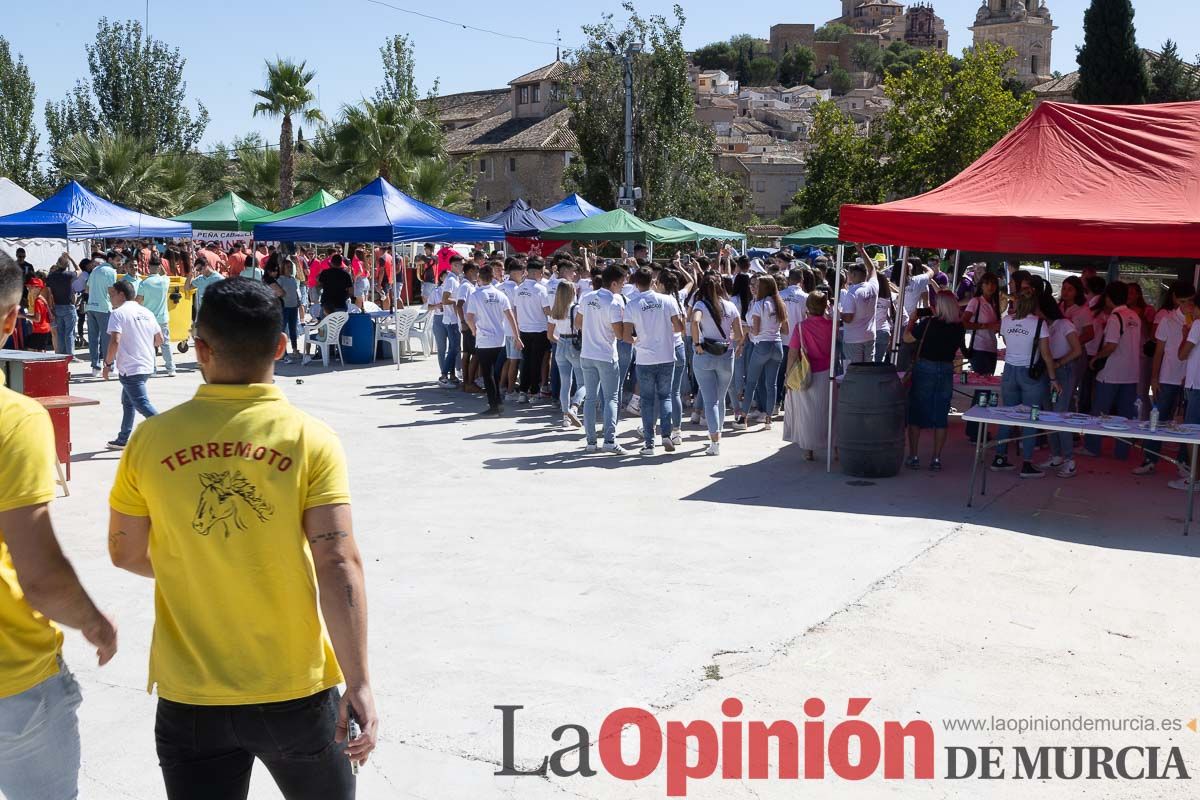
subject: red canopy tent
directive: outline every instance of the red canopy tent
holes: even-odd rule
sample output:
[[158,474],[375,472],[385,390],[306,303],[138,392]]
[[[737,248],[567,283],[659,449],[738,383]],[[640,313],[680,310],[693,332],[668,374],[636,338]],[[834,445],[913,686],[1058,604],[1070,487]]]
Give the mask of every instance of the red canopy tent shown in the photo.
[[922,195],[876,206],[844,205],[841,210],[839,232],[845,241],[893,243],[912,247],[962,249],[982,252],[1195,258],[1200,255],[1200,102],[1135,106],[1090,106],[1044,103],[970,167],[940,187]]

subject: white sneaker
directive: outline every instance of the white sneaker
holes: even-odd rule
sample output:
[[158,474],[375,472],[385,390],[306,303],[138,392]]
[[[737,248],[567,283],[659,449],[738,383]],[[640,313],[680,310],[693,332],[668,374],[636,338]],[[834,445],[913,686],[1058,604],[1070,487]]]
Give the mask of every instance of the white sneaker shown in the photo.
[[705,449],[705,455],[712,456],[720,456],[720,446],[719,442],[710,442],[709,446]]
[[773,430],[773,424],[771,419],[767,418],[764,423],[763,430]]
[[1156,469],[1156,462],[1146,461],[1132,470],[1132,474],[1139,476],[1153,474]]
[[529,404],[529,399],[528,394],[522,391],[517,397],[516,403],[521,404]]
[[103,374],[101,369],[92,368],[91,373],[92,378],[101,378]]
[[676,446],[671,437],[663,438],[662,444],[666,452],[675,452]]
[[763,414],[758,411],[753,411],[748,414],[746,419],[749,424],[755,424],[759,422],[763,421]]
[[672,432],[669,440],[673,446],[682,446],[682,440],[681,433],[678,429]]
[[561,428],[565,430],[573,430],[575,426],[574,425],[571,420],[568,416],[564,414],[562,420],[561,424]]
[[437,382],[439,387],[444,388],[452,388],[454,384],[448,379],[442,376]]
[[1037,465],[1038,468],[1044,470],[1054,469],[1060,467],[1064,464],[1064,460],[1058,456],[1054,456],[1049,460]]
[[571,406],[564,416],[565,420],[573,427],[582,427],[582,423],[579,417],[579,409],[575,406]]
[[1067,479],[1075,477],[1077,473],[1075,461],[1073,460],[1066,460],[1057,473],[1057,477]]
[[694,425],[698,425],[701,420],[701,414],[697,411],[693,411],[691,415],[689,420],[690,424]]
[[585,448],[585,452],[590,453],[595,453],[599,451],[599,446],[595,443],[588,443]]
[[747,424],[745,420],[739,420],[735,418],[731,424],[731,428],[734,430],[744,430],[747,428]]
[[638,452],[639,455],[646,456],[650,456],[654,455],[654,448],[652,444],[647,444],[642,447]]
[[1188,490],[1191,484],[1190,478],[1184,477],[1167,483],[1170,488],[1184,491]]
[[629,413],[635,415],[640,414],[640,401],[639,397],[635,395],[630,400],[625,409]]
[[604,443],[601,448],[604,452],[616,455],[627,455],[629,452],[618,443],[614,442],[614,443]]

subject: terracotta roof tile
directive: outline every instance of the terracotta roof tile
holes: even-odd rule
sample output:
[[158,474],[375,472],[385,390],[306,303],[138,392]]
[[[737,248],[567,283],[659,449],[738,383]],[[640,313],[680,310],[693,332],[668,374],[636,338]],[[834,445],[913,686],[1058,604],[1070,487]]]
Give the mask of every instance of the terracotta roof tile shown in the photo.
[[498,114],[483,120],[470,127],[450,132],[447,136],[447,151],[453,154],[460,154],[487,151],[524,150],[572,151],[578,150],[578,141],[569,127],[570,109],[563,109],[546,118],[512,118],[506,114]]

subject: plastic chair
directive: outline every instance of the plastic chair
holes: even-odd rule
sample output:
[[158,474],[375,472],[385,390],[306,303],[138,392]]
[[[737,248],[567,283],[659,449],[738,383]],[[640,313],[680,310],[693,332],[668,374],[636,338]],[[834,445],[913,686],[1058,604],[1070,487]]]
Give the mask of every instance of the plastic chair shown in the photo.
[[336,312],[326,316],[315,326],[306,327],[304,333],[304,356],[302,360],[302,365],[307,365],[312,360],[309,351],[310,345],[315,345],[320,351],[324,367],[329,368],[329,349],[336,347],[338,352],[339,361],[344,368],[344,362],[340,340],[340,332],[348,320],[348,314],[344,312]]
[[419,306],[418,314],[410,332],[410,338],[416,339],[420,342],[424,356],[427,357],[435,351],[436,347],[433,334],[432,325],[433,316],[442,312],[435,310],[431,312],[427,306]]
[[387,343],[392,353],[394,361],[398,365],[402,354],[411,358],[411,351],[408,346],[409,341],[412,336],[412,326],[421,311],[416,306],[402,308],[399,314],[376,319],[375,348],[381,342]]

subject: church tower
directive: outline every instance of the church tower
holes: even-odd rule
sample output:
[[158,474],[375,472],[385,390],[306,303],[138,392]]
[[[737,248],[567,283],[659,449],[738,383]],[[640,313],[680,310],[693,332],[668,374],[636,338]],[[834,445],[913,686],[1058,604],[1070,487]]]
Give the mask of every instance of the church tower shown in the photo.
[[1052,35],[1055,28],[1044,0],[984,0],[977,13],[975,24],[970,29],[973,34],[974,45],[978,47],[990,42],[1002,48],[1011,47],[1018,53],[1012,64],[1017,78],[1028,87],[1051,80]]

